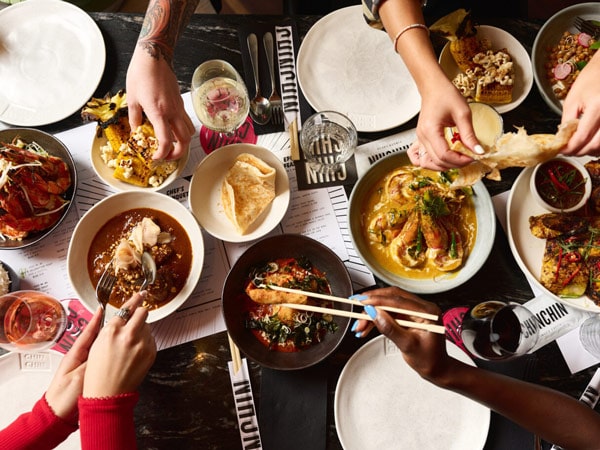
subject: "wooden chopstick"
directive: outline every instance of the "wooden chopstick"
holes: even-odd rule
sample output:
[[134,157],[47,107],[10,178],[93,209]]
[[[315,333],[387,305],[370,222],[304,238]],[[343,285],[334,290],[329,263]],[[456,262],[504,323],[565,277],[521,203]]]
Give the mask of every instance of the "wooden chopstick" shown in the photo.
[[[304,304],[287,303],[283,303],[278,305],[281,306],[293,309],[315,312],[337,316],[353,318],[372,321],[371,317],[364,313],[357,313],[349,311],[339,310]],[[421,329],[440,334],[445,334],[445,328],[441,325],[409,321],[400,319],[396,319],[396,321],[399,325],[407,327]]]
[[[273,285],[265,285],[269,289],[290,293],[305,295],[308,297],[318,298],[343,303],[364,306],[364,304],[360,301],[347,298],[338,297],[330,295],[310,292]],[[386,311],[418,317],[435,321],[438,321],[438,316],[432,314],[387,306],[378,306],[378,308]]]
[[234,376],[240,369],[242,364],[241,359],[241,357],[239,349],[232,339],[229,333],[228,332],[228,337],[233,366],[233,372]]

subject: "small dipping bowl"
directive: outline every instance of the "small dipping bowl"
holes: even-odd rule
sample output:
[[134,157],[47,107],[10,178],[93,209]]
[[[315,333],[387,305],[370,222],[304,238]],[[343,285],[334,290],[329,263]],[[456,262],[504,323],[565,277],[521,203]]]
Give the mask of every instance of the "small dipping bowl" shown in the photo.
[[[470,102],[469,106],[471,110],[473,127],[478,141],[487,149],[491,148],[503,134],[503,118],[494,107],[488,104],[480,102]],[[456,127],[447,127],[445,130],[445,136],[449,143],[453,142],[458,131]]]
[[582,209],[592,194],[592,185],[590,176],[584,165],[575,158],[558,156],[535,166],[530,179],[530,190],[538,204],[550,212],[567,213]]

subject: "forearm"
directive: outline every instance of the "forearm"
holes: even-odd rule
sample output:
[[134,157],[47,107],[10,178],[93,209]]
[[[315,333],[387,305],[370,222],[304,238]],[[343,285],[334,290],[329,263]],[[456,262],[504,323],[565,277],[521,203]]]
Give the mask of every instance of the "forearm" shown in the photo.
[[[422,28],[414,28],[405,31],[396,42],[396,50],[409,70],[421,94],[427,91],[430,85],[434,86],[440,78],[447,80],[439,65],[427,31]],[[408,26],[414,24],[425,24],[420,2],[415,0],[385,0],[380,4],[379,15],[391,41],[403,30]]]
[[142,49],[156,59],[163,58],[170,64],[172,64],[173,58],[173,52],[180,35],[187,25],[197,5],[199,0],[150,0],[136,47],[136,51]]
[[571,397],[551,389],[459,363],[457,363],[447,377],[433,381],[438,385],[466,396],[485,405],[546,440],[571,450],[596,450],[600,441],[600,415],[582,403]]

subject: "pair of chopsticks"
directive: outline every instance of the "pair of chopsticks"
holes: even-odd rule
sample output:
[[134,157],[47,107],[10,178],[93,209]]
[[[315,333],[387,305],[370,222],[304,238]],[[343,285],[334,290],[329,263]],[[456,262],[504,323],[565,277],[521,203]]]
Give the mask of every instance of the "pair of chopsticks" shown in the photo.
[[230,334],[228,332],[228,337],[231,355],[232,356],[233,372],[234,375],[238,373],[238,372],[241,368],[242,363],[239,349],[232,339]]
[[[372,321],[369,315],[364,313],[359,313],[304,304],[288,303],[284,303],[280,305],[294,309],[315,312],[332,315]],[[289,293],[305,295],[308,297],[317,298],[342,303],[364,306],[360,301],[323,294],[310,292],[273,285],[266,285],[268,289]],[[420,329],[440,334],[445,334],[445,330],[444,326],[435,324],[416,322],[400,319],[396,319],[397,323],[402,326]],[[438,320],[438,316],[427,313],[399,308],[384,306],[375,307],[390,312],[413,316],[431,320]]]

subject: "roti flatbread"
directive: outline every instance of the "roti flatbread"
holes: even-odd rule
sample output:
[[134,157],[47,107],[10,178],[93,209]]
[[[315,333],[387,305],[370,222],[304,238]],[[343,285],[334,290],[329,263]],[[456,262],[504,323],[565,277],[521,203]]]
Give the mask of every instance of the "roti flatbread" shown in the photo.
[[517,132],[504,133],[493,146],[485,148],[486,152],[482,155],[475,154],[458,140],[449,146],[453,150],[462,153],[476,160],[462,168],[458,169],[458,177],[452,182],[452,187],[472,186],[485,176],[496,181],[500,180],[500,170],[510,167],[530,167],[553,158],[564,148],[577,128],[578,120],[575,119],[560,125],[556,134],[538,134],[528,135],[524,127],[517,128]]
[[234,225],[240,234],[244,234],[272,202],[275,197],[275,188],[276,170],[259,158],[247,153],[241,153],[236,159],[233,165],[228,171],[222,184],[221,193],[221,198],[225,212],[228,218]]

